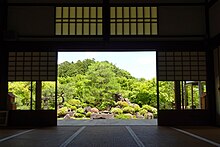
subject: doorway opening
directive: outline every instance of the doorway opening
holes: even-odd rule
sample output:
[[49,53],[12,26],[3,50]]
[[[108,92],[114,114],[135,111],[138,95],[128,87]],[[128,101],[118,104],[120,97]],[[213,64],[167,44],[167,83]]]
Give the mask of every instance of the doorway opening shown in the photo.
[[102,121],[127,120],[134,121],[149,120],[150,124],[157,125],[157,109],[156,64],[156,51],[149,51],[145,52],[58,52],[58,91],[57,95],[58,101],[58,109],[57,113],[58,119],[58,125],[70,124],[71,121],[80,120],[86,121],[84,120]]

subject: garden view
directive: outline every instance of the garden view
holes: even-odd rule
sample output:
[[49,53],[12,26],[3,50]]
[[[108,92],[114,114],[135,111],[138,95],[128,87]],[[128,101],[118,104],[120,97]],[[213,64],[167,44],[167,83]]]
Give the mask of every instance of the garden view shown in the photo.
[[[128,71],[121,69],[112,63],[107,61],[97,61],[94,59],[85,59],[83,60],[79,60],[75,62],[70,62],[66,61],[59,64],[58,67],[58,89],[57,94],[58,100],[57,105],[57,115],[58,119],[82,119],[97,118],[92,114],[103,114],[100,118],[105,114],[110,115],[110,118],[121,119],[151,119],[157,117],[157,103],[156,80],[155,78],[149,79],[133,77]],[[9,91],[13,93],[16,97],[17,110],[30,110],[30,89],[36,86],[34,82],[11,82],[9,84]],[[49,110],[55,110],[55,82],[42,82],[42,109]],[[163,104],[163,108],[172,108],[174,101],[173,82],[160,82],[160,100]],[[32,91],[33,101],[35,101],[35,91]],[[32,109],[35,109],[35,103],[32,104]]]
[[[156,65],[155,52],[130,52],[126,53],[104,52],[75,52],[71,53],[59,53],[58,66],[58,77],[57,82],[41,81],[41,110],[55,110],[57,106],[57,116],[58,120],[69,119],[93,119],[97,118],[116,119],[148,119],[157,118],[157,88],[156,73],[155,69]],[[13,110],[36,110],[36,89],[37,85],[36,81],[21,82],[9,82],[8,91],[15,95],[15,102]],[[205,83],[196,81],[180,81],[182,105],[180,109],[205,109],[205,102],[202,98],[205,93]],[[159,97],[159,109],[176,109],[175,102],[174,81],[158,81]],[[55,100],[57,95],[57,105]],[[203,86],[198,87],[199,84]]]

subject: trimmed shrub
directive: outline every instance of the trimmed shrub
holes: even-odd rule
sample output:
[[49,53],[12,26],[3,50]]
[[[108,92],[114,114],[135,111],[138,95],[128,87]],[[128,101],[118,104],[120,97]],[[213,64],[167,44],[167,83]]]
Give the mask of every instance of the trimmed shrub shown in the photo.
[[133,104],[132,108],[133,107],[135,111],[135,112],[139,112],[140,110],[140,106],[137,104]]
[[116,104],[121,107],[123,108],[128,106],[130,105],[126,102],[122,101],[118,101]]
[[132,119],[134,117],[130,114],[119,114],[118,116],[117,114],[115,118],[118,119]]
[[99,107],[99,110],[106,110],[107,108],[115,106],[115,102],[113,101],[103,101]]
[[143,109],[142,108],[139,112],[141,116],[142,115],[144,116],[149,112],[147,110]]
[[126,107],[125,107],[121,110],[123,110],[123,113],[129,113],[133,114],[135,111],[135,109],[129,106]]
[[64,101],[63,106],[66,107],[70,108],[71,105],[69,103],[65,102]]
[[83,107],[83,108],[88,106],[88,104],[86,103],[81,103],[81,107]]
[[81,105],[81,101],[76,99],[71,99],[67,101],[67,103],[73,106],[77,106],[76,107]]
[[71,111],[72,110],[76,110],[78,108],[75,106],[70,106]]
[[123,112],[124,111],[119,108],[111,108],[111,111],[109,112],[116,114],[122,114]]
[[86,115],[86,117],[90,117],[92,113],[93,112],[87,112]]
[[62,117],[66,115],[68,112],[68,108],[67,107],[63,107],[57,110],[59,111],[57,113],[58,117]]
[[144,109],[150,112],[155,113],[157,112],[157,109],[149,105],[144,105],[143,104],[142,109]]
[[85,112],[86,111],[82,108],[80,108],[76,109],[76,112],[79,113],[84,114]]
[[74,117],[78,118],[82,118],[86,116],[85,115],[80,113],[76,113],[75,112]]
[[157,117],[157,109],[151,106],[147,105],[143,105],[142,108],[143,109],[144,109],[152,113],[153,113],[154,117]]

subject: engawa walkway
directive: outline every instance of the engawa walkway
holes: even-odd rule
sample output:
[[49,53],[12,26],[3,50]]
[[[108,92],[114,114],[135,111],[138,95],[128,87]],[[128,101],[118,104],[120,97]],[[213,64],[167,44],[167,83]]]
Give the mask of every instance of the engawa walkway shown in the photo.
[[150,126],[152,125],[144,126],[134,126],[136,125],[128,126],[100,126],[67,126],[51,127],[26,129],[4,128],[0,128],[0,146],[3,147],[209,147],[220,146],[220,128],[212,127],[190,127],[176,128],[168,127]]
[[86,126],[103,125],[114,125],[112,126],[117,125],[115,126],[119,125],[123,125],[124,126],[129,125],[133,125],[137,126],[142,125],[157,125],[157,119],[150,119],[134,120],[128,120],[112,119],[102,119],[86,120],[74,120],[70,119],[72,120],[58,120],[58,126]]

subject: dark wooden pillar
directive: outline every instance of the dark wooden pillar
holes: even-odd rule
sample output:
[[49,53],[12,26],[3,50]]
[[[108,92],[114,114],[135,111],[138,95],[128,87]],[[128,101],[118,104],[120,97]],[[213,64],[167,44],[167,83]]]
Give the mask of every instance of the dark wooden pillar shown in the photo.
[[36,81],[36,110],[41,110],[41,102],[42,88],[42,82],[40,81]]
[[0,110],[7,110],[7,98],[8,88],[7,73],[7,63],[8,65],[7,60],[8,62],[7,56],[8,58],[7,53],[3,52],[4,53],[0,53]]
[[103,25],[104,23],[103,28],[103,36],[105,41],[107,42],[109,41],[110,31],[110,6],[109,8],[110,3],[109,0],[104,0],[103,3],[104,7],[103,12]]
[[180,81],[175,81],[175,106],[176,110],[181,110],[181,99],[180,86]]
[[7,20],[6,16],[7,12],[7,6],[6,8],[7,1],[5,0],[1,0],[0,3],[0,110],[7,110],[7,98],[8,88],[7,73],[8,55],[6,47],[4,44],[4,32],[6,31],[7,25]]

